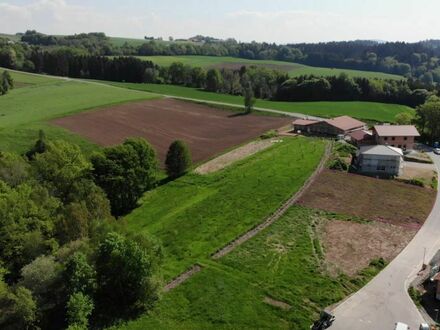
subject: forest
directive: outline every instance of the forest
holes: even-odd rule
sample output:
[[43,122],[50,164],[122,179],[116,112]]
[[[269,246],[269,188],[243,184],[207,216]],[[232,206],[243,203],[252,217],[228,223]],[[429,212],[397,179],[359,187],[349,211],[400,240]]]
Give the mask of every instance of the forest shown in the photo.
[[32,47],[43,47],[53,49],[65,47],[75,48],[79,52],[97,55],[142,55],[146,56],[161,55],[190,55],[229,56],[249,59],[270,60],[277,60],[289,62],[296,62],[313,66],[353,69],[397,74],[418,79],[428,84],[440,83],[440,40],[430,40],[413,43],[399,42],[380,42],[364,40],[321,43],[311,43],[279,45],[273,43],[239,42],[234,39],[221,40],[208,37],[199,36],[184,40],[165,42],[161,40],[146,38],[143,44],[134,46],[127,42],[120,46],[112,44],[111,39],[103,33],[85,33],[68,36],[59,36],[45,35],[33,30],[20,34],[23,45],[10,45],[6,42],[0,40],[0,65],[4,64],[4,57],[8,49],[15,49],[15,52],[21,52],[17,48],[24,47],[25,53]]

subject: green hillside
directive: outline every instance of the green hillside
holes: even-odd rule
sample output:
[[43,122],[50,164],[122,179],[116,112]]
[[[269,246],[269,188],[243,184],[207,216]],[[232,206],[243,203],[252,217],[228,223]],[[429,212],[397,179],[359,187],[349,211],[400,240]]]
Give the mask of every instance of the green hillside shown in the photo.
[[47,121],[51,119],[69,114],[107,105],[157,97],[151,94],[132,90],[126,90],[102,84],[83,82],[66,79],[61,79],[10,71],[15,81],[25,86],[11,90],[7,95],[0,96],[0,150],[22,152],[28,149],[38,135],[38,129],[44,129],[50,138],[63,138],[71,140],[79,144],[86,149],[94,148],[91,143],[60,128],[50,125]]
[[344,69],[337,69],[307,66],[302,64],[268,60],[251,60],[239,58],[229,57],[201,56],[139,56],[138,58],[152,61],[156,64],[163,66],[168,66],[174,62],[181,62],[188,65],[194,66],[198,66],[207,68],[212,67],[236,67],[242,65],[256,65],[265,66],[269,68],[287,72],[292,76],[307,75],[311,74],[321,76],[325,76],[338,75],[343,72],[352,77],[378,78],[385,79],[403,79],[403,77],[396,75],[378,72],[363,71]]
[[[414,110],[406,106],[402,105],[369,102],[353,101],[293,102],[280,102],[263,100],[257,99],[255,106],[263,108],[291,112],[300,113],[313,116],[328,117],[332,117],[344,115],[348,115],[353,117],[370,121],[385,122],[394,122],[396,114],[403,112],[414,112]],[[170,85],[148,84],[116,83],[109,83],[121,87],[137,90],[141,90],[165,95],[195,99],[216,102],[221,102],[243,106],[243,97],[237,96],[207,92],[202,90],[186,87]]]

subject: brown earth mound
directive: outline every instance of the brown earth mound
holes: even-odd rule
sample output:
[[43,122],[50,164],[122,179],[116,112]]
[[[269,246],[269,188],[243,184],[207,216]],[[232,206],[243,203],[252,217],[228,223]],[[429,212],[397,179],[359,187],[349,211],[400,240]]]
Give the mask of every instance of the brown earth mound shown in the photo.
[[67,129],[103,146],[119,144],[129,137],[142,137],[148,140],[157,150],[160,160],[164,161],[168,147],[174,140],[179,139],[185,141],[189,146],[193,161],[196,163],[207,160],[229,148],[252,139],[269,130],[279,128],[291,122],[290,118],[253,115],[241,115],[233,112],[216,109],[204,105],[170,99],[159,99],[112,106],[107,108],[73,115],[53,120],[52,123]]

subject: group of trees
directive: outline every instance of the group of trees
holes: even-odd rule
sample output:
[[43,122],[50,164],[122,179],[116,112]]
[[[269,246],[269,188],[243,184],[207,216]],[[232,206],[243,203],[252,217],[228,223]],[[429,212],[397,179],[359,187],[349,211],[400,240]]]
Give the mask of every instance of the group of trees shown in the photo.
[[[107,326],[120,319],[131,318],[151,308],[158,297],[158,284],[155,278],[162,258],[161,247],[153,238],[143,235],[135,235],[125,230],[123,222],[116,221],[114,217],[123,214],[133,208],[141,194],[155,185],[157,176],[157,162],[155,152],[144,139],[129,139],[119,146],[107,148],[93,155],[90,161],[78,147],[63,141],[47,141],[44,134],[40,133],[39,141],[24,155],[2,152],[0,156],[0,329],[17,329],[32,328],[57,329],[61,328],[78,329]],[[172,178],[182,175],[190,165],[189,151],[181,141],[170,148],[167,164],[168,172]]]
[[311,75],[292,78],[282,83],[279,87],[276,99],[286,101],[311,101],[334,100],[340,101],[345,100],[356,100],[403,104],[408,105],[413,107],[424,103],[427,98],[430,94],[427,90],[415,88],[404,80],[390,80],[359,78],[351,78],[344,74],[337,76],[320,77]]
[[0,96],[3,95],[7,94],[9,90],[14,88],[14,81],[9,72],[5,70],[0,76]]
[[[89,160],[77,146],[63,141],[47,141],[44,133],[40,132],[38,141],[23,155],[0,151],[0,329],[28,329],[33,328],[54,329],[67,328],[72,330],[105,327],[119,320],[133,317],[152,308],[158,297],[158,271],[162,257],[161,247],[155,239],[144,234],[135,234],[125,228],[123,223],[114,218],[130,211],[144,192],[154,187],[158,176],[158,167],[155,150],[142,138],[127,139],[122,145],[106,148],[92,155]],[[166,170],[171,180],[184,174],[192,164],[188,148],[183,141],[175,141],[169,148],[166,161]]]
[[85,33],[67,36],[60,36],[46,35],[33,30],[20,34],[22,43],[10,44],[4,37],[0,43],[0,65],[5,66],[4,63],[15,64],[18,68],[29,67],[29,56],[32,51],[40,49],[55,51],[62,49],[74,49],[82,54],[95,55],[194,55],[217,56],[229,56],[249,59],[276,60],[302,63],[315,66],[342,68],[384,72],[397,74],[418,79],[428,84],[440,83],[440,52],[439,41],[431,40],[413,43],[393,42],[358,41],[279,45],[272,43],[238,42],[234,39],[221,40],[209,37],[197,36],[184,41],[166,42],[159,40],[146,39],[144,43],[136,46],[126,43],[121,46],[114,45],[104,33]]
[[424,104],[417,107],[416,110],[416,115],[413,121],[417,125],[422,136],[426,141],[431,143],[440,141],[440,98],[436,96],[431,96]]

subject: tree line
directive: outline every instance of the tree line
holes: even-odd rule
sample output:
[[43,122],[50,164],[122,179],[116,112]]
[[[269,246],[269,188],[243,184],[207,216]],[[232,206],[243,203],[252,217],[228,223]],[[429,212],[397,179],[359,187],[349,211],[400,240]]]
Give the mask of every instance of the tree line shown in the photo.
[[[130,211],[144,192],[157,186],[158,171],[155,151],[144,139],[128,139],[122,145],[105,148],[87,158],[77,146],[63,141],[47,141],[44,133],[40,132],[39,140],[23,155],[5,152],[0,152],[0,329],[29,329],[33,328],[54,329],[66,328],[72,329],[103,328],[122,320],[131,318],[151,309],[159,298],[160,278],[159,274],[162,258],[162,247],[154,238],[129,231],[124,222],[114,218]],[[171,146],[167,160],[167,169],[171,180],[184,174],[190,165],[189,151],[184,143],[176,142]]]
[[276,60],[302,63],[307,65],[384,72],[402,75],[420,80],[427,84],[440,83],[440,40],[430,40],[413,43],[398,42],[352,41],[341,42],[309,43],[278,45],[274,43],[238,42],[234,39],[221,40],[208,37],[198,36],[185,40],[165,42],[160,40],[146,40],[143,44],[134,46],[127,42],[120,46],[113,44],[110,38],[103,33],[85,33],[67,36],[60,36],[46,35],[33,30],[20,34],[22,42],[10,45],[4,37],[0,44],[0,65],[4,56],[8,57],[9,50],[14,50],[17,57],[17,64],[25,66],[26,53],[33,49],[41,48],[54,50],[62,48],[69,48],[85,54],[118,56],[123,55],[171,55],[175,56],[184,55],[229,56],[249,59],[268,60]]
[[358,78],[351,78],[344,74],[326,77],[307,75],[291,78],[286,73],[266,68],[262,66],[244,66],[238,69],[220,69],[212,68],[207,70],[200,67],[193,67],[179,62],[173,63],[168,67],[156,65],[150,61],[146,61],[130,56],[111,57],[96,55],[85,55],[69,48],[62,48],[51,51],[43,50],[32,50],[29,55],[29,65],[33,72],[78,78],[137,83],[154,83],[179,85],[198,88],[213,92],[235,95],[245,95],[246,90],[251,90],[253,95],[257,98],[281,101],[332,101],[352,100],[371,101],[402,104],[414,107],[424,103],[428,96],[436,93],[433,86],[414,79],[402,80],[389,80]]

